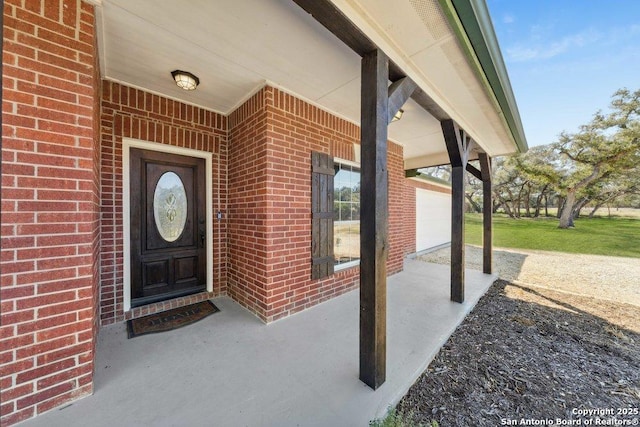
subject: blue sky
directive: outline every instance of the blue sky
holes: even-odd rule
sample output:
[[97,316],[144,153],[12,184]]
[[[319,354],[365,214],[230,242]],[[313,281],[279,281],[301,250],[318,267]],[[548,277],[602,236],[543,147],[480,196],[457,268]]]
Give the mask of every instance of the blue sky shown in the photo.
[[607,109],[613,93],[618,89],[624,87],[634,90],[640,89],[640,0],[487,0],[492,19],[519,108],[529,146],[553,143],[561,131],[575,132],[581,124],[587,123],[597,111]]

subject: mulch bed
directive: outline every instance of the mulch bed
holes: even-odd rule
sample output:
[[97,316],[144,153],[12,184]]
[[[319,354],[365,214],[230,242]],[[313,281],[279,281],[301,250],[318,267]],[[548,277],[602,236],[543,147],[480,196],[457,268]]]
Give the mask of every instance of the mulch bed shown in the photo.
[[[574,420],[576,426],[580,418],[595,420],[596,415],[578,415],[580,409],[592,410],[640,407],[640,307],[621,303],[615,303],[538,288],[522,286],[499,280],[491,288],[448,341],[427,369],[395,409],[416,424],[430,425],[435,420],[441,426],[476,426],[527,425],[508,423],[530,420],[547,420],[545,424],[528,425],[562,425],[558,421]],[[615,413],[616,419],[640,419],[639,415]],[[614,418],[601,413],[600,419]]]

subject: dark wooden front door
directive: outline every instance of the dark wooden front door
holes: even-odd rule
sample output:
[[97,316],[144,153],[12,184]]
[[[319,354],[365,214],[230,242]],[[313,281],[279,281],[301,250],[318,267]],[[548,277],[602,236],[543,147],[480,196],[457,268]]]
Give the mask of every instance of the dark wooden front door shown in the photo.
[[206,290],[206,254],[205,163],[203,159],[132,148],[130,152],[131,268],[131,302],[133,307]]

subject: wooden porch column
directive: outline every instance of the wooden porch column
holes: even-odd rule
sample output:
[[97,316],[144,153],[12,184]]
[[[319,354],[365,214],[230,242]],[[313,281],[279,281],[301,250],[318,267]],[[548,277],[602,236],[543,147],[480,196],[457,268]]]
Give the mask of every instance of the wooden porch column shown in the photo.
[[360,257],[360,380],[375,390],[385,382],[386,369],[386,263],[388,252],[388,182],[387,159],[387,129],[389,113],[388,82],[388,57],[380,50],[375,50],[362,57],[361,110],[361,170]]
[[464,302],[465,268],[464,216],[465,196],[465,170],[467,166],[469,154],[472,142],[452,119],[440,121],[452,168],[452,179],[451,256],[451,300],[460,303]]
[[479,153],[479,157],[481,176],[483,187],[483,273],[488,274],[492,274],[493,237],[492,228],[492,211],[493,207],[492,200],[492,183],[491,158],[485,153]]

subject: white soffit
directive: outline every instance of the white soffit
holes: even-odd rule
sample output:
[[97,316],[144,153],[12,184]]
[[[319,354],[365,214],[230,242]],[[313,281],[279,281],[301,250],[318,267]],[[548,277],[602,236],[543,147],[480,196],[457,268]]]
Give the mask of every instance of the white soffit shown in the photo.
[[[242,1],[233,0],[160,2],[153,0],[104,0],[105,72],[107,78],[132,84],[225,114],[229,113],[251,92],[266,82],[272,82],[314,100],[330,92],[359,75],[358,57],[330,34],[319,35],[309,29],[310,17],[291,1],[264,0]],[[195,92],[184,92],[174,84],[169,73],[175,69],[184,69],[200,77],[201,84]]]
[[371,39],[380,47],[424,90],[492,156],[517,152],[515,144],[495,103],[488,95],[469,65],[439,5],[438,0],[407,0],[399,1],[377,0],[330,0]]
[[[360,122],[360,58],[314,19],[291,0],[220,0],[212,1],[102,0],[99,13],[103,77],[228,115],[259,87],[270,83],[356,123]],[[514,150],[497,114],[460,53],[436,0],[409,0],[405,1],[367,0],[355,1],[331,0],[398,64],[492,155],[508,153]],[[410,100],[403,108],[403,119],[389,125],[389,138],[404,146],[405,159],[420,163],[426,159],[441,158],[446,151],[439,122]],[[200,78],[201,83],[196,91],[186,92],[175,85],[169,72],[176,69],[190,71]],[[418,14],[421,6],[440,17],[428,26]],[[456,71],[455,62],[464,61],[463,73]],[[446,46],[453,46],[454,51],[447,54]]]

